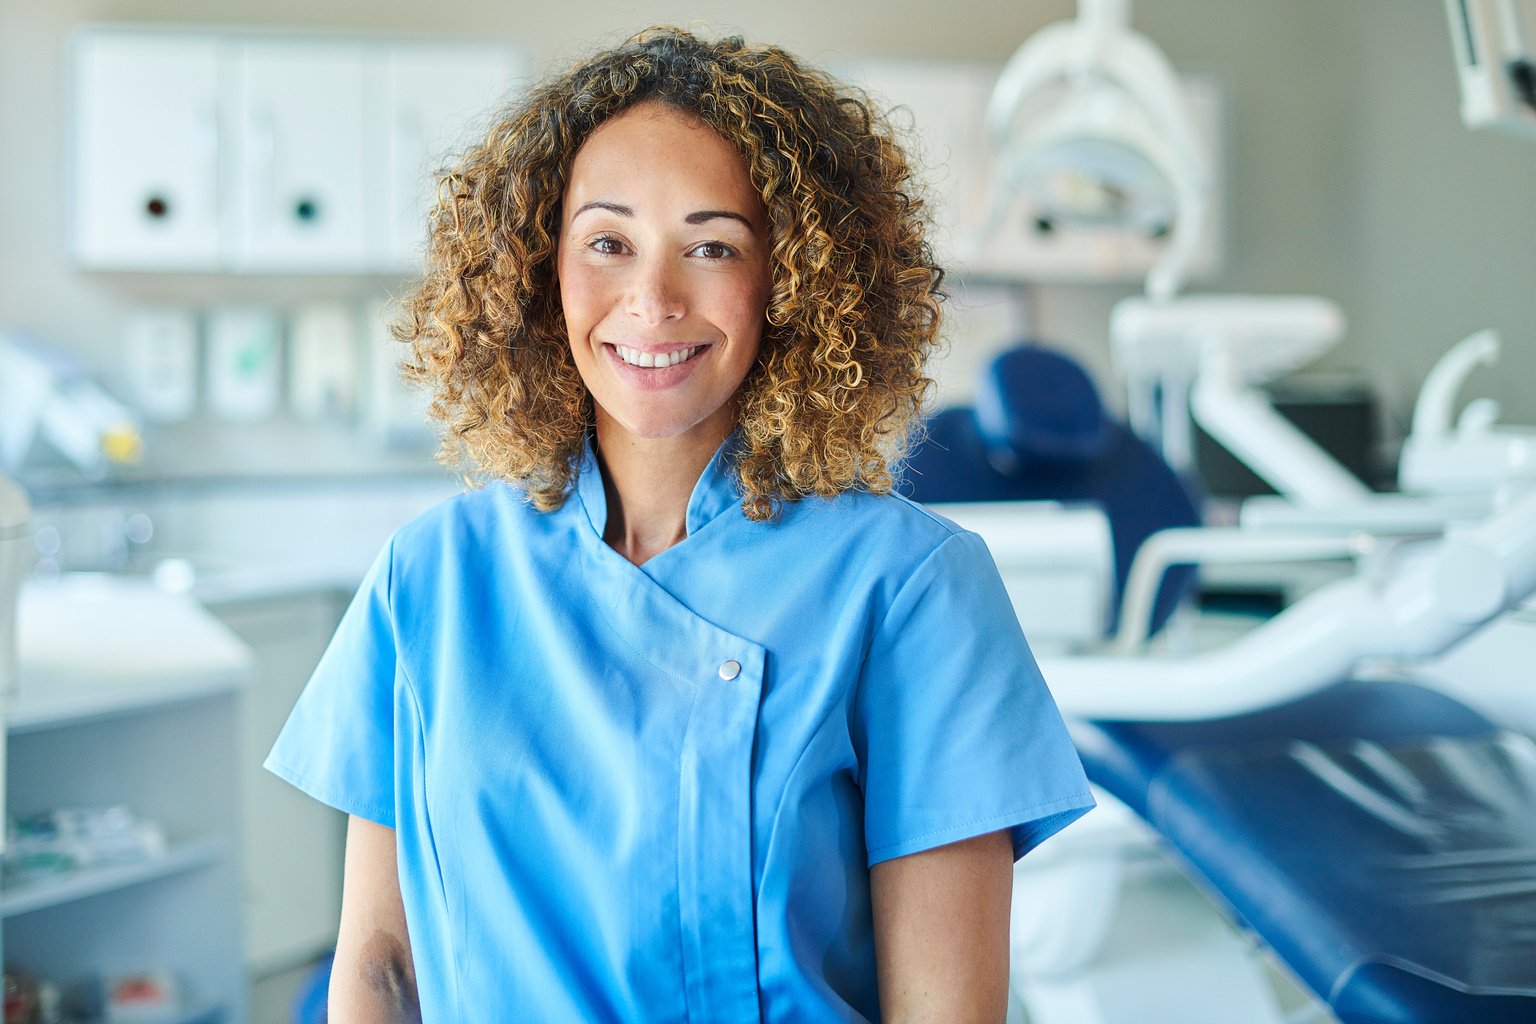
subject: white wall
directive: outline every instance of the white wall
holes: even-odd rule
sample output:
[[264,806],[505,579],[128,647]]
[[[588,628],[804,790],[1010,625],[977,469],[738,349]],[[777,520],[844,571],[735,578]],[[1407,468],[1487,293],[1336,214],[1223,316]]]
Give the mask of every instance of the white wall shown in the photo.
[[[1344,304],[1352,334],[1323,366],[1364,370],[1403,404],[1437,355],[1461,336],[1486,325],[1504,330],[1508,351],[1498,373],[1480,373],[1472,387],[1503,400],[1508,418],[1536,424],[1536,166],[1536,145],[1465,131],[1457,115],[1453,64],[1442,5],[1436,0],[1228,0],[1141,0],[1134,21],[1183,67],[1216,73],[1229,84],[1232,108],[1228,265],[1210,289],[1323,293]],[[170,277],[79,273],[65,260],[63,194],[64,39],[71,26],[88,21],[211,23],[496,36],[517,41],[542,69],[565,63],[596,42],[613,41],[648,23],[694,21],[781,43],[816,61],[861,54],[1004,59],[1027,33],[1072,11],[1069,0],[962,2],[780,0],[776,4],[594,0],[577,3],[470,3],[441,7],[403,0],[235,0],[214,5],[183,0],[0,0],[0,326],[31,328],[71,347],[112,378],[117,318],[134,304],[167,300],[199,305],[234,299],[289,304],[310,297],[358,295],[399,282],[333,278]],[[1032,289],[1032,321],[1038,335],[1077,352],[1104,372],[1107,309],[1129,288],[1084,286]],[[951,366],[969,365],[1002,339],[960,339]]]

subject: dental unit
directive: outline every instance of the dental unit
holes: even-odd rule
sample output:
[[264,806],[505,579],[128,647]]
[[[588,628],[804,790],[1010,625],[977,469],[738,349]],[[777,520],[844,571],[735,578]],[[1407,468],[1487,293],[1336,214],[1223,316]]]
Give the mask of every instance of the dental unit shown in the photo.
[[[1312,296],[1184,296],[1179,224],[1198,225],[1207,212],[1165,59],[1125,25],[1126,5],[1083,2],[1077,21],[1050,26],[1024,43],[999,82],[990,118],[1002,187],[1064,217],[1124,216],[1129,224],[1162,222],[1167,245],[1141,296],[1118,304],[1110,322],[1114,365],[1127,386],[1132,431],[1111,421],[1064,360],[1033,344],[1003,353],[983,375],[972,408],[944,410],[930,421],[930,442],[912,456],[911,492],[963,523],[979,513],[987,540],[1006,538],[1008,498],[1098,499],[1116,548],[1130,547],[1108,582],[1119,597],[1098,637],[1040,651],[1040,663],[1102,799],[1100,810],[1016,867],[1012,945],[1014,996],[1035,1024],[1274,1024],[1334,1020],[1350,1024],[1536,1021],[1536,715],[1531,714],[1536,611],[1536,432],[1497,424],[1497,409],[1479,399],[1455,416],[1456,393],[1474,369],[1496,358],[1498,339],[1484,332],[1451,349],[1425,380],[1399,470],[1400,494],[1378,495],[1277,413],[1262,387],[1309,363],[1344,337],[1344,316],[1334,303]],[[1194,565],[1338,561],[1342,574],[1223,643],[1218,632],[1173,644],[1161,633]],[[1246,503],[1236,529],[1202,528],[1175,470],[1192,466],[1193,424],[1198,423],[1280,493]],[[1454,30],[1475,33],[1480,54],[1507,53],[1526,0],[1447,0]],[[1520,119],[1520,57],[1481,70],[1509,76],[1503,126]],[[1012,594],[1045,586],[1007,554],[997,557]],[[1019,502],[1018,531],[1047,529],[1034,506]],[[1053,110],[1025,102],[1048,85],[1058,91]],[[1072,394],[1077,410],[1052,405],[1054,394]],[[1134,101],[1105,95],[1147,85]],[[1160,127],[1155,145],[1137,132]]]

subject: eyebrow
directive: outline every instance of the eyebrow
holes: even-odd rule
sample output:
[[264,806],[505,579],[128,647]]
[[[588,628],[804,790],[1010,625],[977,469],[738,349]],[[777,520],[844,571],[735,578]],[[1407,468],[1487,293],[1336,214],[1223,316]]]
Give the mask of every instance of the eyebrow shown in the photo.
[[596,209],[607,210],[626,217],[634,216],[632,208],[608,201],[594,200],[584,204],[572,214],[572,219],[589,210]]
[[702,224],[710,220],[720,218],[735,219],[751,229],[754,227],[748,218],[737,212],[725,210],[701,210],[689,214],[684,218],[686,223],[692,225]]
[[[750,220],[742,214],[728,210],[699,210],[686,215],[685,222],[690,225],[699,225],[718,218],[734,219],[751,229],[755,230]],[[596,209],[606,210],[625,217],[634,217],[634,212],[632,208],[613,202],[602,200],[594,200],[584,204],[572,214],[572,219],[589,210]]]

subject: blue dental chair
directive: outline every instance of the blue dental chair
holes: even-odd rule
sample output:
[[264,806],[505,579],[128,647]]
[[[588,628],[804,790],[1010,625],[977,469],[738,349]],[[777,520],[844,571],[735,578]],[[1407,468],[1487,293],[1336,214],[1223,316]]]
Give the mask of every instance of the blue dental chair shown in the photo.
[[[927,421],[924,438],[907,458],[904,493],[918,502],[1041,501],[1096,505],[1102,509],[1110,523],[1116,581],[1111,614],[1118,619],[1119,600],[1136,551],[1149,535],[1163,529],[1201,524],[1194,493],[1154,451],[1124,425],[1107,417],[1095,385],[1076,361],[1043,345],[1027,344],[1004,351],[985,368],[975,395],[975,406],[942,409]],[[1153,607],[1152,631],[1162,627],[1179,603],[1193,590],[1195,572],[1180,566],[1167,573]]]
[[[1292,703],[1218,720],[1173,723],[1073,722],[1073,732],[1090,779],[1148,823],[1189,877],[1277,956],[1343,1024],[1511,1024],[1536,1021],[1536,745],[1442,693],[1404,682],[1344,681]],[[1120,584],[1135,548],[1152,532],[1189,515],[1193,505],[1170,469],[1104,415],[1086,375],[1063,356],[1030,345],[1004,353],[986,369],[973,409],[948,409],[930,420],[928,438],[909,463],[908,491],[917,501],[1097,500],[1110,519]],[[1157,604],[1155,629],[1192,581],[1166,580]]]

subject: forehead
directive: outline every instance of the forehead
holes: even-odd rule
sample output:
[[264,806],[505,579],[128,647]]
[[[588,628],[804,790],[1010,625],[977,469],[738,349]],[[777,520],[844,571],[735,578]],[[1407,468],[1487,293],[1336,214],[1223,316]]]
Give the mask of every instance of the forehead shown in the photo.
[[655,204],[729,202],[749,216],[761,216],[761,205],[743,158],[733,145],[696,117],[663,103],[652,101],[635,106],[599,125],[578,151],[567,180],[566,197],[580,202],[596,198],[611,199],[629,206],[628,198],[644,208],[647,197]]

